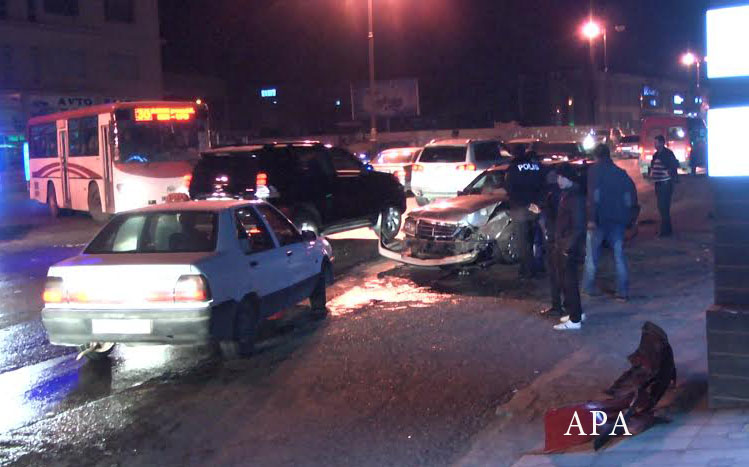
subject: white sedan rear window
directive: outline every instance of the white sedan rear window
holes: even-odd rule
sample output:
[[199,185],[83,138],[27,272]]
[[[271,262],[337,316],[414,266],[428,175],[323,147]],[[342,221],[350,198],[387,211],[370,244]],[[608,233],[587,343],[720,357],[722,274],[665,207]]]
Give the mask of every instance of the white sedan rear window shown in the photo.
[[152,253],[203,252],[216,250],[216,214],[211,212],[185,211],[183,212],[160,212],[137,214],[126,214],[115,217],[94,239],[84,253],[89,254],[128,253]]

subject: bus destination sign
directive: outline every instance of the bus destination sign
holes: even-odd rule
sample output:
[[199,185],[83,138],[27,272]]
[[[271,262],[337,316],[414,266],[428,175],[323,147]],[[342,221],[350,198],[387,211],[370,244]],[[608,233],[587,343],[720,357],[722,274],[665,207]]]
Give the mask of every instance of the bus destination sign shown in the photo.
[[192,107],[135,107],[134,112],[135,122],[168,121],[187,121],[192,119],[195,113],[195,109]]

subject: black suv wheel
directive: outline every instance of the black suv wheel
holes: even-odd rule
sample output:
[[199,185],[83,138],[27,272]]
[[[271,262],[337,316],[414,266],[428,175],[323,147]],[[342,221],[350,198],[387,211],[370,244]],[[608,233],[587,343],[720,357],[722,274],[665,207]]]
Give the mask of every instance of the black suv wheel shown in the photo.
[[380,214],[376,229],[377,234],[387,243],[393,241],[396,237],[400,230],[402,219],[402,213],[399,207],[391,206],[382,210]]

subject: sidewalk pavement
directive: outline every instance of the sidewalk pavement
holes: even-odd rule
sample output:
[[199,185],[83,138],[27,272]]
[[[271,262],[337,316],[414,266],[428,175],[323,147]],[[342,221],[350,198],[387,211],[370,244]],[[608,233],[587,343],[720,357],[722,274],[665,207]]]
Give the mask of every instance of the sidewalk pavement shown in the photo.
[[598,466],[614,467],[619,466],[660,466],[669,465],[682,467],[703,466],[719,467],[740,466],[749,466],[749,410],[739,409],[731,410],[697,410],[676,417],[668,424],[657,425],[641,434],[630,437],[622,437],[612,442],[598,452],[592,451],[592,443],[586,444],[583,450],[560,454],[529,454],[522,457],[513,467],[573,466],[577,467]]

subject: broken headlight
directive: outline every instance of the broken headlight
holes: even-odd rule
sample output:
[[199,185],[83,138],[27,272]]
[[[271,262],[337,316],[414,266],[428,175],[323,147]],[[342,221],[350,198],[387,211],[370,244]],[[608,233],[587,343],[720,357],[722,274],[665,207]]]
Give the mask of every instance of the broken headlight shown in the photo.
[[404,223],[403,228],[404,233],[407,235],[415,236],[416,235],[417,227],[417,222],[414,218],[408,217]]

